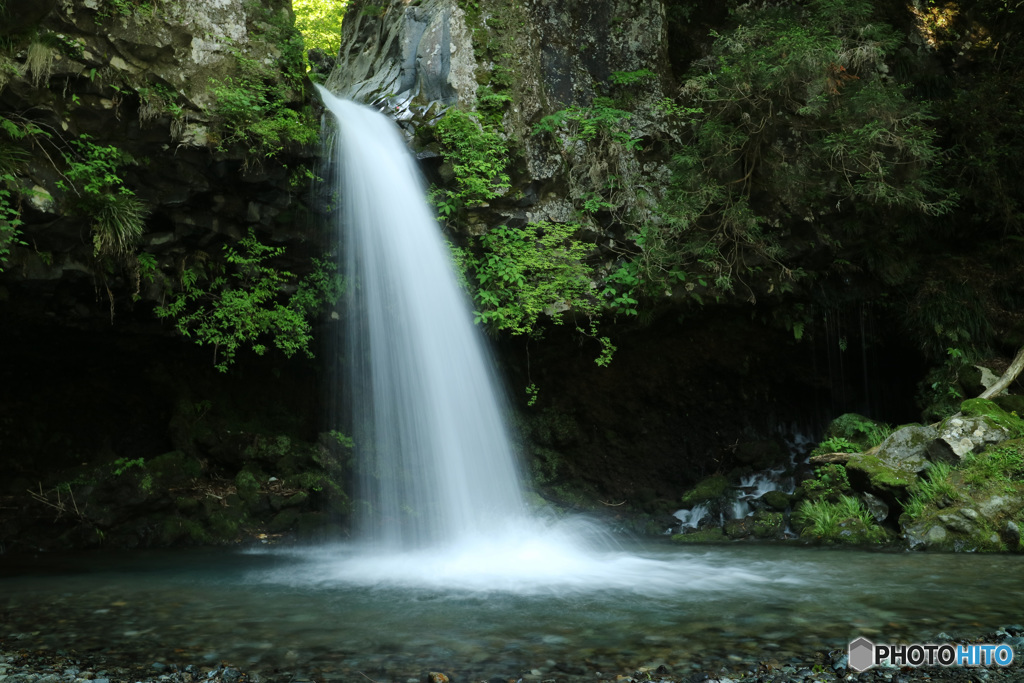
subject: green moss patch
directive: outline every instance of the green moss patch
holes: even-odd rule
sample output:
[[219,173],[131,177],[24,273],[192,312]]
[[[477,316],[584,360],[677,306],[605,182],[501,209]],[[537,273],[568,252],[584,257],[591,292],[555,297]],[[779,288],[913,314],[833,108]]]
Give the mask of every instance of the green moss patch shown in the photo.
[[683,495],[681,499],[683,504],[691,505],[695,505],[713,500],[722,497],[730,488],[729,479],[723,475],[714,475],[701,481],[692,489]]
[[977,398],[964,401],[961,405],[960,410],[963,415],[969,417],[984,417],[989,419],[999,426],[1007,430],[1012,437],[1024,437],[1024,420],[1012,413],[1008,412],[992,401]]
[[717,527],[713,527],[695,531],[691,533],[683,534],[675,534],[670,539],[675,543],[709,543],[724,542],[728,540],[721,528]]

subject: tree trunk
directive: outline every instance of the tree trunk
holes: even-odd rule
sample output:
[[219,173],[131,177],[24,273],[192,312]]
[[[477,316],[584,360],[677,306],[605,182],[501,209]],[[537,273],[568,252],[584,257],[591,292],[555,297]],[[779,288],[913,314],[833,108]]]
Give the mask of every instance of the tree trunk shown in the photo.
[[1000,378],[990,387],[983,392],[978,398],[989,399],[997,395],[1010,385],[1024,369],[1024,346],[1017,353],[1014,359],[1010,365]]

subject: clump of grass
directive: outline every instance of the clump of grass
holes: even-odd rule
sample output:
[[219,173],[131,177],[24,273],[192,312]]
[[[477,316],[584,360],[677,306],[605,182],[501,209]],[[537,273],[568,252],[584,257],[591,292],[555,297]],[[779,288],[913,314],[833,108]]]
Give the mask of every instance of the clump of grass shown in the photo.
[[804,501],[793,514],[793,523],[802,528],[801,536],[809,536],[825,542],[843,542],[850,543],[883,541],[886,536],[885,531],[875,522],[870,513],[856,497],[842,495],[834,503],[823,499],[812,501]]
[[909,498],[904,507],[904,512],[912,518],[919,518],[927,508],[946,498],[951,502],[958,500],[961,496],[952,480],[953,467],[946,463],[934,463],[923,476],[908,488]]
[[146,206],[133,194],[123,192],[104,195],[104,201],[100,202],[94,213],[93,236],[94,254],[98,256],[109,256],[124,258],[133,253],[138,242],[145,229],[145,220],[148,214]]
[[968,455],[964,460],[964,479],[967,484],[983,485],[994,480],[1005,483],[1024,483],[1024,440],[1014,440],[1005,442],[981,453]]

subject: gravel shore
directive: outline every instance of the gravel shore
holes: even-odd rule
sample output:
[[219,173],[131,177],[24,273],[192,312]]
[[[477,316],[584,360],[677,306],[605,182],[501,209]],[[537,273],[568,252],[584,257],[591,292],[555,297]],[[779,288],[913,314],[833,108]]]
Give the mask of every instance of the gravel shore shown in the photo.
[[188,663],[142,662],[125,661],[114,652],[36,651],[18,649],[16,641],[0,639],[0,683],[349,683],[611,683],[700,683],[704,681],[726,683],[799,683],[845,681],[869,683],[911,683],[919,681],[947,681],[951,683],[1024,683],[1024,667],[1021,662],[1022,636],[1009,628],[960,642],[1012,644],[1015,650],[1014,663],[1007,667],[966,667],[874,668],[858,673],[847,669],[846,653],[841,651],[813,653],[804,660],[779,661],[768,655],[759,661],[736,661],[715,671],[673,671],[664,666],[612,673],[593,671],[551,663],[508,675],[467,674],[457,671],[436,671],[429,668],[397,676],[351,670],[302,670],[300,661],[288,668],[254,671],[225,662]]

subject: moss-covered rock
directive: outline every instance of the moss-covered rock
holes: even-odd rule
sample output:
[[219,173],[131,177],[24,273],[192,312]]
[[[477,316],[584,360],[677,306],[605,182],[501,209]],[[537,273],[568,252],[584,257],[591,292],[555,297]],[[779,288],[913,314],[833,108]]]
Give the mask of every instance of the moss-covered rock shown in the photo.
[[145,463],[145,469],[151,476],[154,484],[162,488],[173,488],[186,483],[202,475],[203,469],[202,465],[198,459],[187,455],[181,451],[173,451],[153,458]]
[[929,426],[909,425],[899,429],[888,437],[876,448],[864,453],[853,454],[847,462],[846,467],[856,488],[871,488],[874,492],[884,494],[887,499],[903,497],[907,488],[917,480],[918,474],[930,466],[927,457],[928,449],[938,435],[937,431]]
[[301,515],[300,509],[294,507],[290,507],[282,510],[268,523],[266,528],[269,533],[280,533],[288,531],[295,527]]
[[730,488],[730,484],[728,478],[723,475],[713,475],[702,480],[695,486],[681,497],[681,502],[685,505],[690,506],[714,500],[723,497]]
[[780,512],[772,512],[759,510],[753,514],[741,519],[727,520],[723,526],[724,534],[732,539],[748,538],[767,539],[781,537],[785,529],[784,515]]
[[[968,454],[954,466],[937,465],[927,478],[910,490],[912,495],[900,520],[908,546],[914,548],[991,551],[1020,549],[1019,525],[1024,518],[1024,439],[1016,439],[1003,442],[980,453]],[[941,471],[941,479],[934,473]]]
[[785,530],[785,521],[783,513],[779,512],[757,511],[753,516],[753,537],[761,539],[778,538],[782,536]]
[[1024,414],[1024,395],[1008,395],[993,397],[992,402],[999,406],[1005,412],[1019,416]]
[[858,446],[863,450],[867,450],[876,445],[885,434],[886,426],[865,416],[855,413],[845,413],[836,418],[830,423],[825,432],[825,440],[832,439],[843,439]]
[[309,494],[305,491],[299,491],[294,493],[284,494],[272,494],[270,497],[270,505],[275,510],[280,510],[293,507],[299,507],[305,505],[309,498]]
[[783,511],[788,508],[794,495],[778,490],[765,492],[761,499],[767,506],[777,511]]
[[260,484],[254,474],[248,470],[242,470],[235,476],[235,486],[238,497],[246,504],[252,504],[258,499],[260,491]]
[[955,464],[972,453],[978,453],[988,447],[1024,433],[1024,422],[1010,415],[989,400],[973,399],[963,403],[961,413],[944,419],[938,430],[938,437],[928,446],[928,455],[933,461]]
[[718,527],[711,527],[703,529],[697,530],[690,533],[672,535],[671,540],[675,543],[709,543],[724,542],[728,540],[722,528]]

